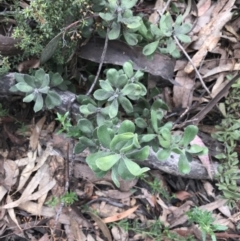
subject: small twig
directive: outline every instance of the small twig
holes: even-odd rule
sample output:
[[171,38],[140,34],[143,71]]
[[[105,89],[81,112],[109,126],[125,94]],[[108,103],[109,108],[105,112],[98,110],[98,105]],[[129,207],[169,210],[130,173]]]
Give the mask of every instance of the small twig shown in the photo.
[[93,83],[88,91],[86,95],[89,96],[93,90],[95,85],[96,85],[97,81],[101,71],[102,67],[105,57],[107,49],[108,43],[108,34],[110,29],[108,26],[105,40],[105,42],[103,50],[100,61],[99,67]]
[[172,0],[168,0],[161,12],[162,13],[157,12],[160,14],[161,17],[163,15],[170,4]]
[[178,40],[176,36],[173,36],[175,41],[184,54],[187,58],[193,67],[202,85],[207,92],[210,96],[210,98],[211,96],[212,98],[211,93],[205,84],[199,72],[192,61],[192,60],[185,50],[181,44]]

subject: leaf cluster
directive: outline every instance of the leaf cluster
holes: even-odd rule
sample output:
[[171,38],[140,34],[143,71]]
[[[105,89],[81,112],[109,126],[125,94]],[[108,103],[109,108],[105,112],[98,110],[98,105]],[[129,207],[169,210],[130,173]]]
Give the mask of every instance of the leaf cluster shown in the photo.
[[[135,16],[133,15],[133,11],[130,9],[135,6],[138,1],[139,0],[122,0],[120,1],[116,0],[112,0],[114,1],[110,1],[106,2],[106,7],[107,11],[103,13],[99,13],[99,16],[106,22],[102,24],[111,28],[108,34],[108,38],[111,40],[118,39],[122,33],[125,40],[128,44],[132,46],[137,44],[140,36],[136,33],[138,26],[139,28],[142,22],[142,18],[139,16]],[[100,31],[99,34],[101,35]]]
[[34,111],[37,112],[43,108],[45,103],[46,108],[51,109],[61,104],[61,99],[57,92],[50,88],[57,87],[61,89],[66,89],[66,85],[63,81],[63,79],[59,73],[54,73],[50,72],[48,75],[42,68],[36,71],[34,76],[29,75],[25,74],[20,74],[16,73],[15,78],[18,83],[10,88],[10,91],[15,92],[19,91],[25,93],[26,96],[24,97],[23,102],[29,102],[34,101],[35,103],[34,107]]
[[173,37],[174,36],[182,42],[187,43],[191,42],[191,38],[186,34],[191,31],[192,27],[191,24],[185,23],[183,23],[183,19],[182,14],[178,16],[175,22],[173,22],[172,18],[169,12],[168,12],[164,15],[162,15],[158,25],[155,25],[151,24],[150,26],[150,30],[149,32],[143,23],[139,30],[139,31],[143,32],[145,36],[151,36],[153,37],[151,38],[156,40],[144,46],[143,50],[143,54],[147,56],[150,56],[154,54],[157,50],[164,54],[169,54],[175,58],[179,58],[180,57],[180,53]]

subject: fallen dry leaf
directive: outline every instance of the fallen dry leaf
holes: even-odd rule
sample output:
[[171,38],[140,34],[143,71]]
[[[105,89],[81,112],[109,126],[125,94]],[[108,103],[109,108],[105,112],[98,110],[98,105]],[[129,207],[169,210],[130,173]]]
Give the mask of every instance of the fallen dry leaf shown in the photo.
[[26,60],[24,61],[19,64],[17,68],[19,73],[25,72],[29,70],[31,68],[35,69],[39,67],[40,63],[40,60],[35,58],[30,58],[32,59]]
[[138,205],[134,207],[129,209],[128,210],[117,214],[107,218],[103,219],[104,224],[105,223],[108,223],[118,221],[122,219],[127,217],[136,211],[139,206],[140,205]]
[[178,199],[182,201],[183,201],[192,196],[189,192],[185,191],[181,191],[177,192],[174,194],[176,197]]
[[[213,173],[214,173],[211,163],[210,164],[209,154],[205,154],[203,155],[199,155],[198,157],[202,163],[203,165],[206,169],[210,178],[213,179]],[[200,146],[202,147],[206,147],[204,143],[203,143],[201,139],[197,134],[194,139],[190,142],[191,145],[195,144]]]
[[98,227],[100,228],[107,240],[108,241],[112,241],[112,238],[108,228],[104,221],[105,220],[103,220],[96,215],[91,212],[87,212],[87,214],[89,214],[93,220],[97,223]]
[[[10,208],[7,210],[9,215],[13,222],[17,225],[20,230],[21,231],[22,231],[21,227],[20,227],[17,219],[16,216],[15,212],[13,208]],[[11,203],[12,201],[11,197],[8,195],[7,196],[6,201],[7,203]]]
[[30,150],[35,151],[38,145],[38,141],[40,134],[41,131],[46,119],[46,116],[43,116],[37,123],[34,128],[32,134],[30,138],[29,145]]
[[174,85],[173,90],[173,101],[176,108],[180,107],[185,108],[190,107],[192,103],[193,92],[194,88],[193,88],[195,83],[193,79],[189,77],[190,76],[183,71],[184,70],[179,70],[176,76],[175,81],[179,83],[180,85],[181,86]]

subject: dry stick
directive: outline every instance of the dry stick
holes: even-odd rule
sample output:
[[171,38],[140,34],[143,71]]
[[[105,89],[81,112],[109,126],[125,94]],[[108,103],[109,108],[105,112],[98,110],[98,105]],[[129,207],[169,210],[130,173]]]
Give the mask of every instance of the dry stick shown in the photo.
[[174,36],[173,35],[174,39],[179,47],[183,52],[184,54],[187,58],[193,67],[202,85],[207,92],[210,96],[211,98],[211,93],[205,84],[199,72],[192,61],[192,60],[183,47],[180,43],[175,35]]
[[110,29],[108,26],[105,40],[105,42],[103,50],[100,61],[99,67],[93,83],[90,88],[86,95],[89,96],[93,90],[93,89],[96,84],[101,71],[102,67],[105,57],[107,49],[108,43],[108,37],[109,29]]
[[[67,153],[68,157],[66,161],[65,159],[65,188],[64,193],[65,195],[68,191],[69,187],[69,143],[67,146]],[[58,209],[55,220],[54,226],[52,230],[51,231],[52,235],[53,235],[57,226],[57,223],[62,212],[63,208],[65,204],[63,200],[62,200],[60,204],[60,207]]]
[[172,0],[168,0],[161,12],[162,13],[157,12],[161,15],[159,16],[162,16],[170,4]]

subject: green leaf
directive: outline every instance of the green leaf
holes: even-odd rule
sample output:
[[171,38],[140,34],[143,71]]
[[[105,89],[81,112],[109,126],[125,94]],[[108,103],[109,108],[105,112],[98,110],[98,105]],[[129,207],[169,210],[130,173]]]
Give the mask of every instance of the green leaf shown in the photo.
[[164,37],[163,31],[156,26],[158,25],[152,24],[151,23],[150,28],[151,33],[153,36],[157,36],[155,37],[160,39]]
[[156,136],[156,134],[146,134],[144,135],[143,135],[140,142],[142,143],[147,142],[149,142],[153,140]]
[[39,92],[45,94],[47,94],[50,88],[49,86],[45,86],[45,87],[38,89]]
[[24,75],[23,74],[15,73],[15,75],[14,75],[17,82],[24,82]]
[[116,148],[118,144],[118,143],[123,141],[125,143],[134,137],[134,134],[130,132],[125,133],[119,134],[115,136],[114,137],[111,142],[110,145],[110,149],[113,151],[118,151],[120,150]]
[[93,132],[94,128],[91,122],[87,119],[80,119],[78,122],[78,126],[81,131],[86,134],[91,134]]
[[109,110],[109,117],[112,118],[116,117],[118,113],[119,103],[118,105],[118,100],[116,99],[115,98],[111,104],[110,103]]
[[181,139],[180,144],[184,145],[186,147],[188,146],[190,142],[194,139],[198,132],[198,127],[194,125],[190,125],[185,128],[182,140]]
[[30,86],[34,88],[36,88],[35,83],[35,78],[32,76],[25,74],[24,77],[24,82]]
[[54,87],[60,85],[63,81],[63,80],[62,76],[58,73],[54,73],[51,77],[51,86]]
[[178,167],[181,172],[185,174],[188,174],[190,171],[191,170],[190,165],[186,156],[185,153],[181,153],[179,158]]
[[[125,18],[127,17],[125,17],[121,19],[121,23],[122,21],[127,27],[127,28],[135,30],[133,29],[135,29],[139,28],[141,25],[142,20],[141,17],[137,16],[132,16],[130,17]],[[128,33],[130,33],[129,31]],[[126,14],[126,11],[125,12]]]
[[34,108],[34,112],[36,112],[40,111],[43,107],[43,99],[41,94],[37,94],[36,101],[35,99],[35,104],[33,110]]
[[129,78],[133,77],[134,72],[133,71],[133,66],[131,62],[125,62],[123,66],[123,69],[125,73],[128,77]]
[[79,109],[79,110],[81,113],[82,114],[86,117],[87,116],[91,114],[93,114],[88,110],[87,105],[81,105]]
[[137,85],[133,83],[129,83],[128,85],[127,83],[121,91],[122,94],[124,95],[128,95],[134,92],[138,87]]
[[103,147],[110,149],[110,143],[112,138],[111,137],[109,131],[108,133],[108,129],[106,125],[101,125],[103,126],[98,127],[97,131],[97,135],[100,142]]
[[133,108],[132,104],[126,97],[122,96],[120,96],[119,99],[119,101],[121,105],[126,112],[127,113],[131,113],[133,112]]
[[194,144],[192,145],[191,146],[188,150],[187,148],[187,152],[194,154],[197,154],[202,152],[205,148],[205,147]]
[[176,34],[186,34],[190,32],[192,28],[192,25],[189,23],[185,23],[180,26],[175,30],[176,32]]
[[171,133],[169,128],[164,126],[165,127],[163,127],[160,129],[160,133],[165,140],[171,141]]
[[183,17],[180,13],[180,15],[178,15],[175,21],[175,25],[180,25],[183,21]]
[[142,161],[146,160],[149,155],[150,150],[149,146],[146,146],[142,148],[143,149],[132,151],[134,152],[128,153],[126,154],[127,158],[136,160],[137,161]]
[[[90,154],[86,157],[86,161],[87,163],[94,172],[98,172],[101,170],[97,167],[96,163],[96,160],[102,157],[110,155],[109,154],[109,153],[102,151],[98,151],[98,152]],[[73,152],[76,153],[80,153],[82,152],[80,149],[76,150],[81,152]],[[78,142],[77,145],[79,144]]]
[[100,80],[99,83],[99,84],[103,90],[108,91],[106,92],[111,91],[113,92],[114,91],[112,87],[109,82],[109,81]]
[[179,33],[180,34],[176,34],[176,36],[181,42],[186,43],[190,43],[191,41],[191,37],[187,35]]
[[103,171],[108,171],[112,166],[118,162],[121,157],[121,155],[119,154],[112,154],[114,155],[110,155],[103,157],[102,157],[96,160],[96,164],[99,169]]
[[134,133],[135,131],[135,126],[133,122],[129,120],[124,120],[121,124],[119,130],[118,129],[118,134],[127,133]]
[[28,85],[28,84],[24,82],[20,82],[15,85],[16,87],[19,91],[27,93],[30,92],[34,91],[34,88]]
[[74,153],[77,154],[78,154],[84,151],[86,148],[90,147],[94,147],[97,145],[94,142],[86,137],[82,136],[84,137],[80,137],[79,140],[79,142],[75,145],[74,149]]
[[77,101],[81,104],[89,104],[90,103],[96,106],[97,105],[95,101],[90,97],[85,95],[78,95],[76,99],[77,99]]
[[44,64],[46,62],[52,57],[58,46],[58,43],[62,36],[63,32],[62,32],[57,35],[46,45],[41,54],[40,61],[41,64]]
[[118,77],[116,83],[117,81],[116,86],[116,88],[120,88],[120,89],[127,84],[128,79],[126,74],[120,74]]
[[123,33],[123,35],[127,43],[131,46],[133,46],[137,44],[138,43],[138,39],[137,37],[138,35],[134,33],[130,32],[126,30],[124,30]]
[[117,80],[119,76],[119,74],[117,70],[112,68],[113,69],[109,69],[107,72],[107,78],[111,85],[115,87],[117,86]]
[[146,128],[147,127],[147,123],[146,122],[143,118],[139,117],[135,119],[135,122],[138,127],[142,129]]
[[167,42],[167,49],[170,54],[172,54],[177,48],[175,41],[171,38],[169,38],[169,40]]
[[157,112],[156,111],[152,109],[151,112],[151,123],[153,128],[156,133],[158,133],[158,127]]
[[40,89],[42,89],[46,87],[49,87],[50,79],[50,78],[49,74],[45,74],[44,78],[41,80],[41,84],[39,88]]
[[96,100],[101,100],[99,101],[106,100],[113,95],[113,92],[108,92],[102,89],[99,89],[95,91],[93,95]]
[[122,142],[118,144],[121,144],[116,146],[119,150],[120,153],[126,153],[133,150],[134,149],[135,149],[134,143],[132,138],[131,140],[130,140],[126,142]]
[[108,22],[109,21],[111,21],[117,16],[113,13],[99,13],[99,16],[104,20]]
[[138,32],[141,33],[139,34],[145,38],[143,39],[150,40],[153,38],[153,37],[151,33],[146,26],[142,20],[141,25],[138,29]]
[[45,103],[48,109],[51,109],[55,107],[55,106],[59,106],[60,105],[62,101],[60,96],[54,91],[52,91],[50,90],[47,95],[45,101]]
[[115,185],[119,188],[120,186],[119,179],[118,181],[119,178],[117,165],[116,165],[114,166],[113,167],[111,173],[111,177]]
[[119,163],[118,164],[118,173],[121,177],[122,179],[127,180],[131,180],[135,178],[135,176],[130,173],[126,165],[125,166],[125,161],[124,163],[123,159],[120,159]]
[[111,28],[110,32],[109,30],[108,36],[109,40],[114,40],[119,38],[121,29],[121,24],[117,22],[113,22]]
[[168,110],[169,109],[166,103],[160,99],[158,99],[153,102],[155,103],[153,103],[151,108],[155,110],[158,110],[160,108],[166,110]]
[[138,0],[121,0],[121,6],[125,8],[131,9],[133,7],[137,4]]
[[159,44],[159,41],[154,41],[156,42],[153,42],[144,46],[143,50],[143,54],[146,56],[149,56],[153,54],[156,50]]
[[126,166],[129,172],[134,176],[138,176],[147,171],[151,169],[147,168],[140,168],[140,166],[136,163],[125,157],[123,159]]
[[43,69],[38,69],[35,73],[35,78],[37,81],[37,82],[41,84],[42,82],[45,78],[46,73],[45,72]]
[[11,92],[18,92],[18,90],[16,86],[14,85],[15,86],[11,86],[9,90]]
[[162,149],[158,151],[157,154],[157,158],[162,161],[162,160],[166,160],[171,154],[171,149]]
[[169,149],[171,146],[171,140],[167,139],[167,140],[162,137],[163,136],[158,136],[159,141],[159,145],[164,148]]
[[96,112],[98,108],[94,105],[90,103],[87,105],[88,110],[92,113],[95,113]]
[[29,102],[33,101],[35,97],[35,93],[34,92],[26,96],[23,100],[23,102]]
[[174,52],[171,53],[172,57],[176,59],[181,57],[181,55],[178,49],[175,49]]
[[169,12],[167,12],[164,16],[163,14],[160,20],[160,28],[163,32],[164,35],[168,37],[170,37],[172,34],[172,20],[171,16]]

